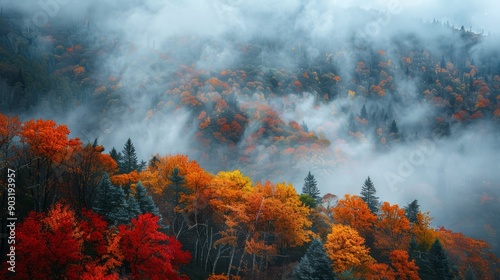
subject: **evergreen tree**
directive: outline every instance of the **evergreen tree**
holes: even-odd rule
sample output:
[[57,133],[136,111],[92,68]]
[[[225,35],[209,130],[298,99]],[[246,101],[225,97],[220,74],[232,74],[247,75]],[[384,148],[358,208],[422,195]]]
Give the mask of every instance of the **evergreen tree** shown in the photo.
[[135,197],[138,203],[140,211],[142,214],[149,213],[159,217],[160,222],[161,221],[161,217],[158,208],[154,202],[151,196],[147,194],[146,188],[143,186],[141,182],[139,182],[136,187],[136,192]]
[[407,205],[409,206],[404,207],[406,216],[411,223],[413,223],[413,224],[417,222],[417,215],[420,211],[418,202],[419,201],[415,200],[409,204]]
[[130,220],[138,216],[141,212],[140,207],[135,197],[131,195],[130,194],[126,200],[127,202],[127,208],[126,208],[129,219]]
[[114,159],[117,164],[119,164],[121,162],[122,158],[122,154],[120,152],[116,152],[118,151],[113,147],[110,152],[109,155]]
[[132,219],[129,215],[128,209],[129,207],[125,197],[125,194],[122,187],[115,186],[110,183],[109,175],[106,174],[103,178],[99,187],[98,187],[93,209],[98,213],[102,215],[108,222],[115,225],[128,223]]
[[450,266],[448,262],[448,257],[447,257],[443,247],[437,238],[436,238],[429,251],[427,261],[429,265],[429,271],[428,273],[429,277],[422,279],[429,279],[444,280],[453,279],[453,276],[451,275]]
[[138,161],[134,146],[130,138],[129,138],[125,144],[123,149],[122,152],[122,157],[119,163],[119,165],[120,173],[124,174],[129,173],[135,170],[138,170]]
[[365,105],[363,105],[361,110],[360,113],[360,118],[363,119],[367,119],[367,114],[368,116]]
[[316,200],[309,195],[307,194],[301,194],[299,198],[302,203],[310,208],[316,208],[318,204],[317,200]]
[[301,125],[304,132],[309,132],[309,129],[306,123],[303,121]]
[[330,261],[325,251],[322,242],[318,239],[314,239],[311,243],[305,255],[295,267],[294,267],[292,275],[292,279],[297,280],[333,280],[337,278],[330,264]]
[[319,203],[321,202],[320,192],[318,188],[317,187],[317,183],[315,178],[314,175],[313,176],[309,170],[308,174],[304,180],[304,185],[302,190],[302,194],[306,194],[313,198],[314,199]]
[[169,187],[167,188],[168,190],[167,196],[171,196],[174,207],[179,205],[180,195],[182,192],[186,192],[188,190],[185,186],[186,180],[185,182],[184,176],[183,176],[179,174],[179,170],[176,166],[169,176],[169,179],[171,183]]
[[396,120],[393,120],[390,126],[390,130],[389,128],[390,133],[398,134],[399,132],[399,130],[395,121]]
[[360,193],[360,196],[365,202],[372,213],[377,214],[378,212],[379,205],[380,205],[379,199],[380,198],[375,196],[376,192],[376,190],[373,183],[370,178],[369,176],[365,181]]
[[144,170],[146,168],[147,162],[143,160],[142,159],[140,163],[139,163],[137,171],[139,171],[139,172]]

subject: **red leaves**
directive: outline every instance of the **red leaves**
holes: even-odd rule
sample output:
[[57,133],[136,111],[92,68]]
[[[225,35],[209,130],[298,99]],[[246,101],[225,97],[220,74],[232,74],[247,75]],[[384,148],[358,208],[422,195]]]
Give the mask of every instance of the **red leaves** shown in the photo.
[[17,276],[22,279],[28,278],[33,279],[48,279],[54,276],[73,279],[79,278],[88,279],[118,279],[113,270],[121,264],[119,253],[112,249],[114,240],[107,228],[107,223],[98,215],[84,209],[82,219],[77,218],[74,211],[61,204],[57,204],[46,213],[31,212],[18,227],[16,245],[18,261]]
[[132,220],[132,224],[127,226],[123,225],[119,227],[119,235],[121,239],[121,246],[125,259],[129,263],[132,273],[132,278],[137,279],[183,279],[176,270],[179,265],[188,263],[191,258],[189,252],[181,250],[181,246],[179,242],[172,237],[168,237],[164,234],[158,231],[158,217],[151,214],[147,213]]

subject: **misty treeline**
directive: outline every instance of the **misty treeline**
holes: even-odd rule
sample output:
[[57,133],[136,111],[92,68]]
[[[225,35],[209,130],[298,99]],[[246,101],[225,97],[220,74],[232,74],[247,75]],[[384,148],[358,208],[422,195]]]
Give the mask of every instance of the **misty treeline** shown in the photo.
[[[371,202],[379,198],[372,191],[375,181],[381,197],[401,205],[416,199],[436,217],[432,226],[441,225],[488,242],[498,255],[499,206],[497,181],[498,119],[500,115],[500,61],[497,36],[486,36],[435,21],[427,23],[371,11],[325,7],[314,1],[289,6],[280,4],[281,16],[271,17],[265,8],[250,7],[241,1],[234,1],[241,9],[216,0],[214,8],[208,4],[169,5],[169,9],[150,9],[156,0],[139,5],[134,1],[122,1],[119,6],[108,1],[72,3],[49,15],[47,24],[37,26],[32,20],[39,6],[13,2],[0,12],[0,110],[2,114],[2,168],[16,167],[20,173],[19,216],[28,217],[21,233],[41,229],[39,240],[56,240],[62,236],[81,236],[70,242],[80,253],[37,273],[74,275],[78,273],[120,275],[163,272],[170,277],[184,273],[195,279],[214,273],[273,279],[279,273],[307,280],[312,265],[329,264],[324,277],[358,277],[378,274],[390,279],[415,277],[416,266],[422,279],[466,278],[485,279],[496,273],[488,264],[497,262],[486,243],[440,228],[432,228],[426,212],[416,221],[415,206],[403,214],[402,207]],[[369,175],[373,181],[366,182],[360,195],[372,214],[362,228],[357,221],[335,217],[334,209],[349,203],[363,203],[355,197],[341,197]],[[154,246],[138,249],[147,255],[160,243],[169,252],[142,266],[130,260],[137,245],[133,239],[145,226]],[[384,211],[399,213],[401,230],[392,226],[385,232],[403,240],[397,249],[383,243]],[[416,166],[406,173],[399,170],[421,143],[433,143]],[[356,257],[347,262],[336,246],[343,243],[336,236],[352,237]],[[391,21],[377,34],[359,34],[379,18]],[[64,216],[68,222],[56,232],[49,227]],[[48,256],[55,245],[50,243],[33,258]],[[263,182],[293,182],[297,190],[307,177],[301,196],[288,184]],[[437,264],[441,275],[426,274]],[[396,185],[387,180],[388,175],[398,179]],[[293,235],[287,228],[298,229]],[[89,227],[89,221],[100,226]]]
[[[16,227],[16,279],[38,279],[67,277],[73,279],[117,279],[130,276],[135,279],[165,277],[172,279],[277,279],[281,277],[299,279],[361,279],[493,279],[498,276],[498,260],[488,243],[441,227],[432,228],[430,212],[421,211],[417,199],[402,207],[382,200],[377,194],[375,184],[369,177],[358,187],[359,194],[321,194],[315,175],[308,171],[299,195],[291,182],[254,182],[238,169],[211,174],[185,155],[154,155],[146,162],[141,162],[136,155],[134,142],[129,138],[121,149],[112,148],[109,153],[96,141],[85,144],[77,138],[69,138],[70,130],[64,125],[44,119],[21,121],[16,117],[0,115],[0,133],[1,169],[3,176],[10,168],[16,171],[16,215],[19,221]],[[8,212],[3,210],[1,218],[2,229],[1,250],[8,250],[6,227]],[[6,205],[8,189],[2,188],[2,208]],[[2,185],[6,186],[6,175],[2,177]]]

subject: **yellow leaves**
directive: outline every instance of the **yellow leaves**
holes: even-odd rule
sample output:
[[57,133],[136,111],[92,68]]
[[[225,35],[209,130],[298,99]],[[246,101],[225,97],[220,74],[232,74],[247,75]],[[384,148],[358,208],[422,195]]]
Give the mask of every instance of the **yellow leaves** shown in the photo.
[[430,224],[432,219],[429,215],[429,211],[424,213],[420,212],[416,214],[417,218],[417,222],[412,225],[412,233],[415,238],[416,242],[421,246],[423,251],[428,251],[432,245],[432,244],[437,236],[436,232],[430,226]]
[[369,254],[369,250],[364,244],[365,240],[361,237],[359,235],[357,231],[351,227],[339,224],[335,224],[332,229],[331,233],[327,236],[327,240],[324,246],[327,254],[332,261],[335,272],[340,273],[346,270],[359,268],[369,264],[371,260]]
[[348,96],[352,99],[355,97],[356,93],[354,91],[350,90],[348,90]]

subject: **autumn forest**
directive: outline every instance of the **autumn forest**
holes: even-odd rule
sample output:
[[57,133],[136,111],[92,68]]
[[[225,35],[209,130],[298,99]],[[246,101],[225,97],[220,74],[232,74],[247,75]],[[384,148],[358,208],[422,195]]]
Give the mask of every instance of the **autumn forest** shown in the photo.
[[[17,5],[2,7],[0,18],[0,171],[1,279],[333,279],[500,279],[499,238],[500,194],[498,168],[500,105],[500,52],[492,47],[499,38],[440,21],[405,21],[405,31],[387,28],[381,35],[359,35],[357,24],[340,22],[326,34],[314,24],[303,20],[311,9],[308,4],[272,25],[274,31],[251,31],[252,21],[221,27],[216,24],[199,35],[187,23],[179,34],[155,28],[156,13],[131,1],[116,9],[116,17],[124,16],[122,28],[101,13],[113,5],[104,0],[102,12],[91,5],[72,15],[56,12],[40,27],[36,23],[37,10]],[[142,37],[130,12],[145,13],[152,33]],[[215,16],[229,21],[239,8],[221,2],[215,9]],[[376,12],[348,8],[341,17],[380,17]],[[72,8],[56,3],[57,12]]]

